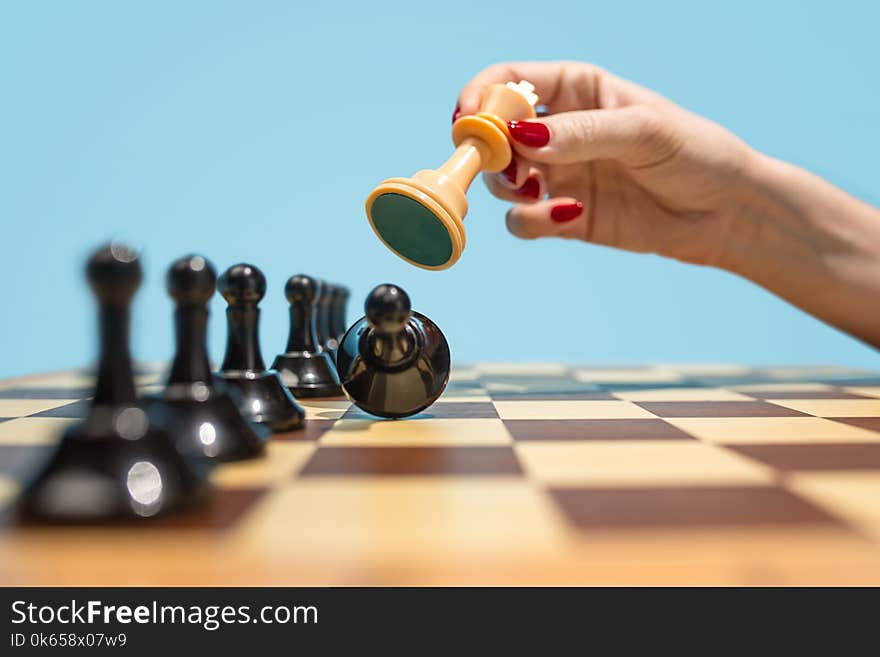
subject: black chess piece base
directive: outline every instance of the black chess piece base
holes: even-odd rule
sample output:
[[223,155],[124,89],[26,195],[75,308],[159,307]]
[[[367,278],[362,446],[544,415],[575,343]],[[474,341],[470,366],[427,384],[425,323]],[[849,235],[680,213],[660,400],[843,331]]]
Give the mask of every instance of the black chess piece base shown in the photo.
[[24,515],[60,522],[90,522],[154,516],[169,510],[196,505],[209,499],[210,488],[207,482],[207,463],[187,460],[177,449],[162,420],[157,423],[156,413],[145,409],[140,403],[120,406],[95,406],[86,421],[68,429],[43,471],[25,488],[19,506]]
[[273,364],[272,368],[278,371],[282,381],[297,398],[336,397],[344,396],[343,390],[339,384],[335,365],[328,352],[322,351],[315,353],[288,353],[277,356]]
[[209,387],[204,384],[170,384],[166,390],[163,403],[171,411],[178,448],[187,453],[197,453],[207,458],[219,461],[232,461],[258,457],[265,453],[265,444],[271,435],[267,428],[248,422],[240,413],[236,392],[227,390],[219,381],[216,387]]
[[266,426],[275,432],[284,432],[296,430],[302,427],[305,421],[305,411],[295,400],[283,383],[277,371],[267,370],[262,372],[223,372],[216,374],[226,386],[237,390],[240,396],[239,407],[242,413],[252,421]]

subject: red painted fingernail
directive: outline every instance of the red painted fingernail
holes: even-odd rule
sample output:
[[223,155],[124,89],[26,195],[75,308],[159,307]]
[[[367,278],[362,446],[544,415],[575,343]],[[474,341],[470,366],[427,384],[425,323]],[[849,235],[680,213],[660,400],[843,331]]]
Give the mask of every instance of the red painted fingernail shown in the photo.
[[551,218],[554,222],[561,223],[571,221],[580,216],[583,210],[583,204],[579,202],[574,202],[572,203],[566,203],[557,205],[552,208],[550,214]]
[[517,164],[515,159],[511,158],[509,165],[502,171],[502,175],[506,178],[509,183],[515,184],[517,175]]
[[452,123],[456,123],[454,122],[459,118],[461,114],[460,105],[457,104],[455,108],[454,112],[452,116]]
[[534,148],[538,148],[546,145],[550,139],[550,133],[548,127],[544,124],[539,122],[519,121],[508,121],[508,129],[513,139],[522,144]]
[[518,194],[534,199],[538,199],[540,195],[540,187],[538,179],[533,176],[528,178],[522,186],[517,191]]

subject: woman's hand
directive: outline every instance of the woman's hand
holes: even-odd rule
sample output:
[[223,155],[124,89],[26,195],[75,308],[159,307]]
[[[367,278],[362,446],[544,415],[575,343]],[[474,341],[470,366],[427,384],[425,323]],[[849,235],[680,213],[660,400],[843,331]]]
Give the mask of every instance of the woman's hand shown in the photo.
[[457,113],[466,114],[477,112],[483,89],[492,83],[526,80],[535,85],[540,103],[546,105],[550,115],[528,122],[512,122],[509,127],[515,151],[514,160],[505,172],[485,175],[486,184],[495,196],[516,203],[507,216],[508,229],[519,237],[561,236],[639,252],[651,252],[693,263],[726,266],[726,241],[754,197],[749,171],[757,154],[735,136],[714,123],[686,111],[658,95],[589,64],[568,62],[514,63],[493,65],[480,73],[461,91]]
[[530,62],[493,65],[480,73],[462,89],[456,114],[477,113],[483,89],[492,83],[530,81],[550,114],[535,120],[508,124],[516,156],[507,171],[484,177],[493,195],[516,203],[506,216],[509,230],[523,239],[557,235],[638,252],[651,252],[690,263],[715,266],[741,274],[823,320],[880,347],[880,315],[869,311],[880,297],[880,212],[810,173],[757,152],[722,127],[689,112],[658,95],[589,64],[568,62]]

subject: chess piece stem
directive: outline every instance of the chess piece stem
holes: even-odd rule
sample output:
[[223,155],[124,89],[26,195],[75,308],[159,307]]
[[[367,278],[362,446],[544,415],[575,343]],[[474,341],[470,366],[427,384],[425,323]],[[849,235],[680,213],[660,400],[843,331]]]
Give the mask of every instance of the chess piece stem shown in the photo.
[[100,356],[95,394],[92,405],[110,405],[135,403],[136,397],[129,345],[130,312],[127,305],[109,304],[102,304],[99,312]]
[[192,304],[178,306],[175,311],[175,328],[177,344],[177,348],[169,379],[169,384],[202,382],[210,386],[211,382],[211,372],[207,350],[207,327],[209,312],[207,307]]
[[244,302],[229,305],[226,311],[228,330],[225,357],[221,368],[223,372],[234,371],[254,371],[261,372],[266,369],[261,353],[258,328],[260,313],[260,309],[251,303]]
[[314,302],[304,301],[292,301],[289,308],[290,328],[286,349],[287,353],[306,352],[319,352],[323,350],[317,339],[317,328],[315,312],[316,307]]

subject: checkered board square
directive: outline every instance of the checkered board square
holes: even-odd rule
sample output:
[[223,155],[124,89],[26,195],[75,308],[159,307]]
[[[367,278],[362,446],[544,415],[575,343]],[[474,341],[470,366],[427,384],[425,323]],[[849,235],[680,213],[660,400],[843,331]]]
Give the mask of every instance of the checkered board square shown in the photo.
[[[0,531],[0,583],[217,583],[224,584],[713,583],[880,583],[880,375],[837,367],[752,368],[733,365],[667,365],[606,368],[552,364],[482,364],[457,368],[443,397],[423,413],[402,421],[379,421],[340,399],[305,401],[307,428],[275,436],[264,459],[219,466],[214,472],[215,495],[207,507],[119,526],[61,528],[23,524],[6,512]],[[0,504],[11,510],[22,482],[40,468],[62,431],[88,413],[91,379],[87,372],[69,372],[0,383]],[[144,368],[137,379],[143,390],[158,390],[163,377],[157,368]],[[124,565],[138,554],[138,572]]]

